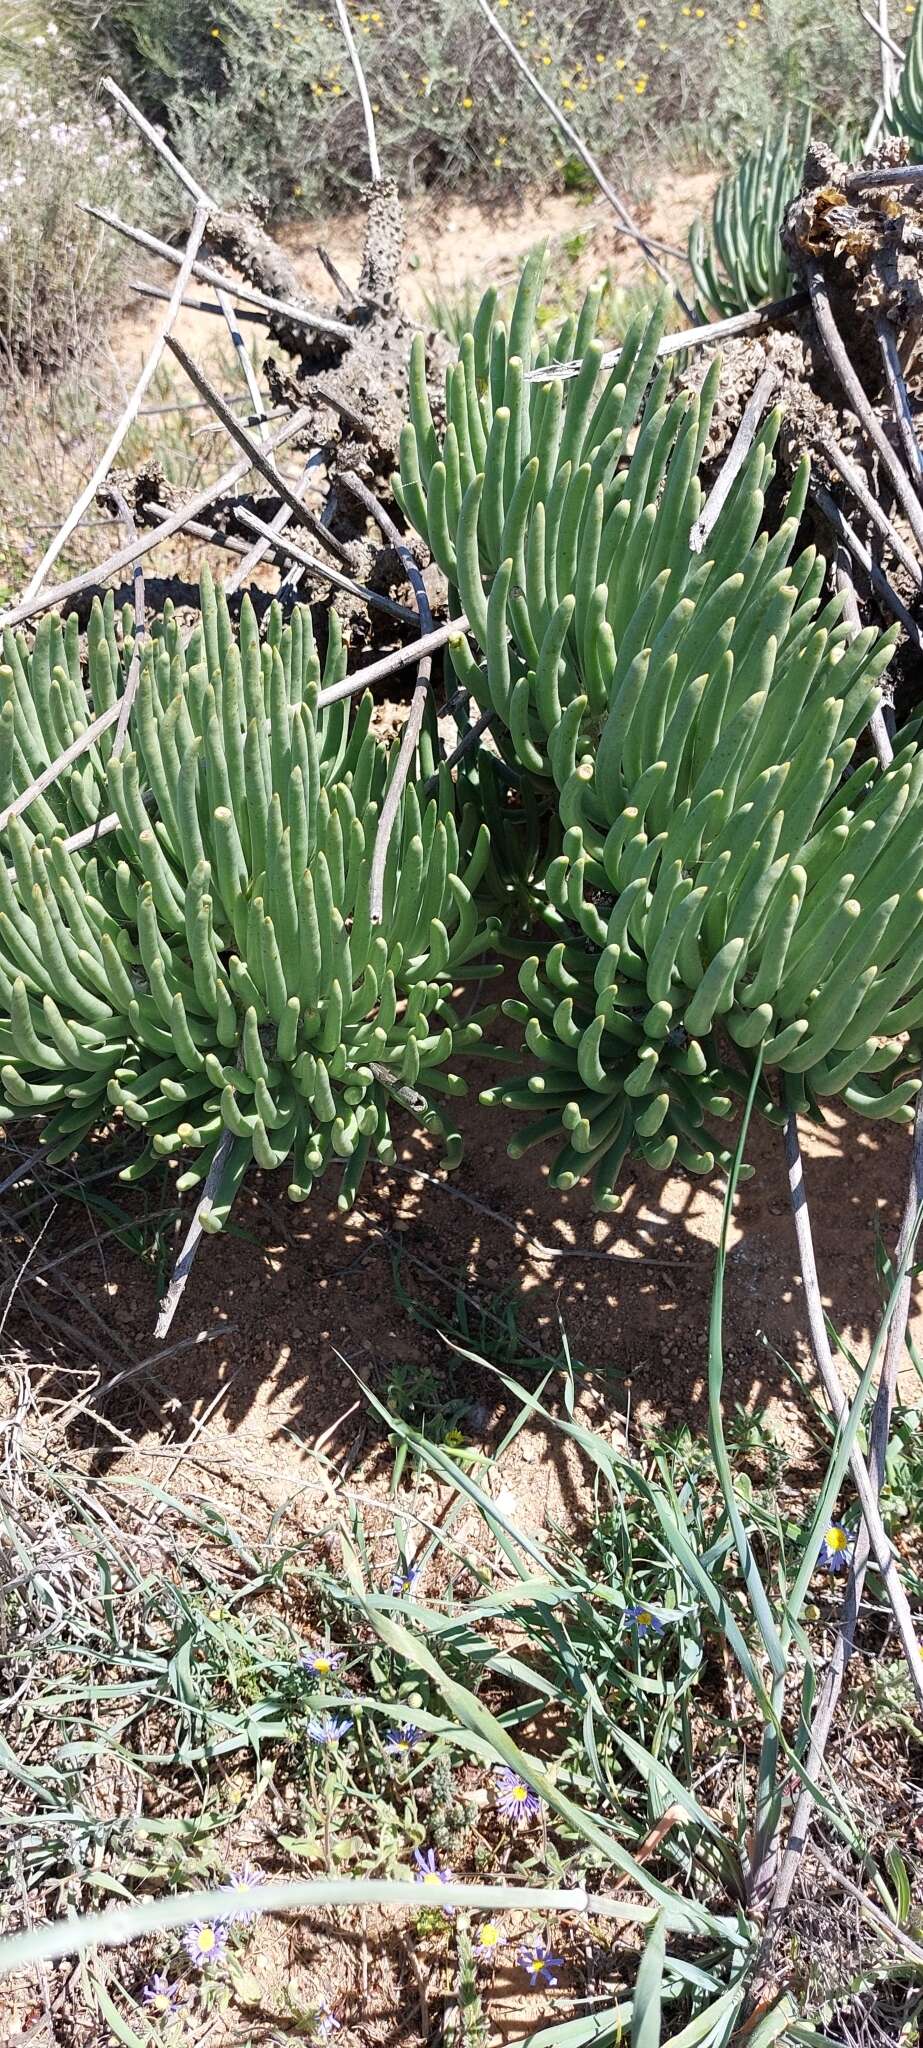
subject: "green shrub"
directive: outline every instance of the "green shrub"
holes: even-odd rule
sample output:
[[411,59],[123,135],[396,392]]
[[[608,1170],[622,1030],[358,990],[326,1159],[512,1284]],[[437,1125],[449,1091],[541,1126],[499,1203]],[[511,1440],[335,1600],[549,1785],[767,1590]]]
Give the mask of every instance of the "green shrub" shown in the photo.
[[[552,1177],[564,1189],[592,1170],[597,1205],[610,1209],[621,1163],[631,1151],[656,1167],[709,1172],[717,1155],[707,1119],[727,1114],[759,1058],[763,1109],[783,1114],[766,1084],[774,1069],[785,1106],[811,1110],[832,1094],[867,1114],[911,1118],[910,1048],[902,1034],[923,1025],[923,753],[905,745],[885,775],[867,760],[841,785],[895,642],[869,629],[852,638],[838,599],[820,608],[827,566],[812,547],[794,556],[809,474],[802,463],[777,530],[762,526],[779,413],[765,423],[702,551],[692,545],[703,496],[697,472],[718,385],[717,361],[697,394],[671,390],[671,364],[655,365],[664,316],[636,323],[605,383],[593,334],[598,293],[550,344],[534,334],[543,265],[530,259],[507,328],[494,320],[495,296],[489,293],[446,381],[446,432],[437,437],[427,398],[421,338],[413,344],[412,419],[401,440],[400,499],[460,596],[479,655],[461,637],[451,643],[458,677],[499,722],[507,757],[554,805],[558,827],[533,905],[551,935],[519,970],[523,1001],[508,1004],[535,1064],[520,1084],[498,1086],[487,1098],[540,1113],[512,1149],[555,1136],[565,1141]],[[567,383],[552,372],[571,353],[583,363]]]
[[118,298],[118,281],[124,271],[124,255],[110,232],[79,209],[79,198],[138,211],[137,153],[134,141],[117,134],[109,113],[77,104],[75,93],[54,91],[25,65],[0,75],[0,377],[5,367],[54,373],[98,343],[100,332]]
[[[371,700],[366,697],[351,726],[347,699],[317,711],[318,685],[337,681],[346,667],[335,613],[330,614],[323,678],[308,610],[299,607],[287,626],[273,607],[262,648],[248,600],[236,640],[224,601],[204,578],[201,618],[186,648],[170,610],[143,646],[131,745],[118,754],[113,729],[6,828],[12,872],[0,861],[1,1119],[39,1113],[52,1155],[65,1156],[117,1109],[147,1137],[146,1151],[122,1176],[134,1180],[163,1157],[191,1156],[178,1188],[200,1185],[219,1153],[224,1168],[202,1216],[207,1229],[220,1230],[248,1164],[289,1169],[291,1199],[302,1200],[331,1160],[343,1161],[342,1206],[349,1206],[369,1154],[391,1159],[388,1105],[396,1098],[459,1149],[442,1103],[465,1089],[447,1062],[482,1037],[479,1017],[460,1024],[447,998],[491,936],[471,897],[488,857],[487,833],[467,811],[457,825],[446,780],[428,803],[405,791],[385,866],[381,918],[371,918],[369,865],[390,759],[370,731]],[[0,803],[5,807],[123,688],[134,654],[129,613],[118,637],[111,599],[95,605],[89,631],[89,694],[81,676],[76,621],[43,620],[32,647],[5,634],[0,735]],[[112,810],[120,824],[85,850],[66,843]]]

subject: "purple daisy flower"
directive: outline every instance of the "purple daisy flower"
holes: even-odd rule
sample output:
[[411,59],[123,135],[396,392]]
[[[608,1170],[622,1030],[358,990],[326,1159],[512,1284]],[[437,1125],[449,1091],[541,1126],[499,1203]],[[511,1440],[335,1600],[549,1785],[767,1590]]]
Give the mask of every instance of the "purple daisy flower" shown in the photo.
[[157,2015],[166,2018],[176,2013],[180,2002],[181,1988],[180,1983],[171,1983],[164,1973],[154,1973],[150,1979],[143,1987],[141,1996],[143,2004]]
[[409,1756],[425,1739],[421,1730],[412,1724],[406,1724],[402,1727],[394,1727],[387,1731],[385,1745],[389,1754],[398,1757]]
[[353,1724],[351,1716],[338,1717],[328,1714],[313,1717],[307,1722],[306,1732],[311,1742],[322,1746],[336,1743],[351,1730]]
[[514,1824],[520,1825],[537,1816],[541,1812],[542,1804],[540,1796],[522,1776],[510,1767],[503,1767],[496,1773],[497,1805],[503,1817]]
[[257,1866],[245,1862],[239,1869],[230,1873],[226,1881],[229,1888],[239,1895],[239,1903],[234,1904],[227,1912],[227,1923],[248,1924],[254,1920],[257,1910],[252,1901],[253,1892],[263,1883],[263,1874]]
[[324,1677],[329,1676],[336,1672],[345,1660],[345,1652],[318,1649],[303,1652],[299,1660],[301,1666],[314,1675]]
[[[449,1868],[441,1868],[438,1863],[435,1850],[431,1848],[425,1852],[419,1849],[414,1851],[414,1860],[417,1867],[416,1883],[430,1887],[439,1887],[455,1881],[455,1875]],[[450,1906],[441,1909],[450,1915],[456,1910]]]
[[333,2012],[328,2006],[324,2005],[318,2009],[310,2028],[310,2039],[319,2042],[325,2042],[330,2040],[335,2032],[340,2029],[341,2024]]
[[407,1595],[412,1592],[420,1575],[420,1568],[402,1564],[392,1577],[390,1584],[390,1591],[395,1597]]
[[519,1948],[517,1959],[520,1967],[525,1970],[531,1983],[547,1983],[554,1986],[557,1982],[556,1970],[563,1966],[563,1959],[553,1954],[548,1945],[540,1936]]
[[847,1568],[853,1555],[854,1541],[849,1532],[843,1525],[834,1523],[827,1528],[819,1553],[818,1564],[825,1570],[836,1573]]
[[196,1968],[201,1969],[223,1959],[227,1948],[228,1938],[227,1926],[222,1922],[203,1922],[194,1922],[186,1931],[183,1937],[183,1945],[190,1960]]
[[625,1609],[624,1620],[633,1626],[639,1636],[662,1635],[664,1631],[664,1623],[658,1614],[647,1605],[632,1605]]

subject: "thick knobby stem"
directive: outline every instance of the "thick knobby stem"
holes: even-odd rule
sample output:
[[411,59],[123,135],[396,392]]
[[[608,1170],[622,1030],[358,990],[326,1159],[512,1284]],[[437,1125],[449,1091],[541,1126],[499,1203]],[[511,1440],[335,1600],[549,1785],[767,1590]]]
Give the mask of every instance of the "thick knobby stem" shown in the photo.
[[196,212],[183,254],[175,256],[179,266],[176,283],[158,332],[136,384],[95,470],[45,552],[24,594],[23,602],[28,604],[41,590],[47,574],[99,491],[131,426],[137,417],[144,396],[156,372],[181,305],[207,221],[207,211],[200,206]]
[[[420,657],[416,681],[396,763],[382,806],[372,857],[370,881],[370,909],[373,923],[380,922],[383,912],[384,878],[388,852],[403,793],[414,757],[430,690],[431,656],[428,651]],[[375,520],[386,538],[398,552],[412,588],[418,611],[421,639],[429,634],[432,622],[428,597],[419,567],[387,511],[354,473],[348,471],[341,480]]]
[[[790,1112],[785,1126],[785,1148],[790,1192],[803,1284],[812,1352],[836,1423],[842,1427],[849,1409],[831,1354],[820,1291],[805,1186],[796,1115]],[[923,1663],[909,1605],[877,1504],[877,1496],[862,1451],[854,1444],[850,1457],[850,1467],[876,1561],[892,1611],[918,1702],[923,1706]]]

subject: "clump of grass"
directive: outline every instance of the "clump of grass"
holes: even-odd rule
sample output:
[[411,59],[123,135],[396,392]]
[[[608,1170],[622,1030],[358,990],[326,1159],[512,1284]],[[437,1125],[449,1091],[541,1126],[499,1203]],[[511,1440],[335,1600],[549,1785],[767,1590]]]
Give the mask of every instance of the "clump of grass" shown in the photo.
[[[812,1702],[824,1647],[824,1602],[837,1580],[831,1538],[849,1453],[874,1373],[874,1354],[807,1512],[785,1513],[772,1493],[772,1443],[750,1430],[744,1449],[770,1460],[761,1492],[734,1476],[721,1399],[722,1240],[709,1356],[710,1447],[681,1435],[634,1459],[581,1420],[580,1373],[566,1352],[532,1389],[486,1351],[453,1341],[468,1370],[492,1375],[511,1418],[503,1445],[475,1471],[373,1392],[367,1398],[416,1471],[438,1489],[440,1511],[418,1518],[419,1487],[403,1484],[392,1517],[395,1545],[347,1494],[338,1533],[343,1567],[310,1544],[234,1525],[214,1502],[190,1506],[167,1485],[99,1482],[39,1455],[27,1393],[13,1404],[31,1448],[30,1485],[11,1492],[6,1524],[11,1583],[5,1662],[8,1867],[23,1874],[35,1908],[63,1898],[76,1914],[60,1938],[73,1949],[104,1944],[108,1932],[85,1922],[100,1880],[132,1903],[126,1924],[144,1944],[86,1967],[90,1999],[120,2040],[142,2039],[146,2013],[193,2030],[217,2010],[263,2013],[323,2039],[335,2020],[295,1978],[273,2008],[249,1939],[262,1910],[381,1903],[402,1908],[421,1983],[447,1987],[446,2032],[463,2022],[475,2042],[496,2029],[505,1984],[540,1988],[562,2008],[539,2035],[548,2048],[617,2040],[724,2040],[745,2024],[764,1972],[786,1986],[773,1995],[770,2039],[794,2048],[829,2039],[868,2039],[895,2014],[909,2021],[923,1982],[910,1950],[913,1870],[903,1849],[881,1854],[862,1816],[830,1782],[819,1795],[821,1853],[767,1951],[762,1924],[792,1778],[803,1778]],[[581,1529],[540,1529],[501,1484],[505,1448],[526,1424],[540,1427],[551,1455],[578,1455],[592,1478]],[[901,1706],[883,1686],[875,1726],[908,1731]],[[876,1915],[838,1911],[841,1874]],[[58,1938],[40,1928],[14,1951],[25,1962]],[[588,1937],[593,1944],[593,2000],[583,2005]],[[114,1768],[125,1791],[117,1818],[109,1796]]]

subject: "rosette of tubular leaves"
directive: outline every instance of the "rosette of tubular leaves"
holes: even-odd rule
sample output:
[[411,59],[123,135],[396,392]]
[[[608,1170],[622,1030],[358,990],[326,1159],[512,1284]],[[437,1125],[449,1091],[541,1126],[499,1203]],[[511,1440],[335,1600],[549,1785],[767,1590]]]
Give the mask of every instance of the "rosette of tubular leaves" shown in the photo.
[[[403,435],[400,499],[458,592],[474,640],[454,644],[455,667],[479,705],[494,709],[508,759],[555,794],[561,835],[536,899],[550,936],[520,967],[521,999],[506,1006],[521,1025],[531,1069],[484,1098],[534,1112],[514,1151],[544,1139],[564,1139],[552,1177],[562,1189],[591,1173],[596,1204],[609,1209],[625,1154],[698,1172],[728,1157],[710,1128],[744,1092],[761,1053],[760,1106],[773,1117],[840,1097],[860,1113],[908,1121],[918,1081],[908,1076],[909,1040],[923,1021],[923,754],[905,744],[887,773],[853,755],[894,643],[869,628],[853,638],[836,601],[822,603],[826,566],[813,548],[794,553],[808,477],[801,468],[776,526],[763,523],[778,416],[767,419],[701,553],[691,538],[704,501],[698,471],[720,372],[714,363],[699,393],[671,389],[670,364],[657,364],[663,314],[632,328],[610,375],[601,375],[595,297],[550,346],[534,332],[542,264],[529,262],[506,328],[489,293],[446,381],[446,430],[436,434],[416,345],[411,420]],[[575,353],[580,374],[565,381],[554,364]]]
[[[465,1089],[450,1060],[482,1039],[481,1017],[460,1023],[449,997],[492,937],[473,897],[489,855],[488,832],[469,807],[457,818],[447,775],[427,802],[409,785],[402,798],[386,864],[382,917],[373,925],[369,903],[369,862],[394,757],[370,731],[371,698],[318,707],[319,690],[342,679],[346,663],[337,618],[329,613],[323,674],[308,609],[298,607],[287,624],[273,606],[263,642],[248,599],[236,634],[222,593],[204,576],[200,616],[187,645],[169,608],[139,646],[126,613],[118,631],[111,598],[92,609],[84,678],[76,621],[43,620],[31,645],[7,632],[0,672],[0,805],[4,810],[122,693],[133,658],[141,665],[126,746],[118,751],[112,729],[5,825],[0,869],[0,1119],[39,1115],[51,1157],[63,1157],[119,1113],[145,1135],[144,1151],[122,1177],[134,1179],[163,1158],[182,1160],[178,1189],[199,1187],[229,1133],[223,1170],[201,1217],[207,1229],[220,1229],[249,1164],[289,1170],[291,1198],[301,1201],[330,1162],[342,1164],[341,1207],[350,1204],[367,1158],[393,1159],[388,1110],[400,1101],[458,1152],[449,1103]],[[94,837],[87,830],[114,812],[119,828]],[[432,747],[424,735],[420,767],[432,769]]]
[[778,131],[766,131],[757,147],[745,154],[737,167],[720,181],[714,196],[708,228],[701,219],[694,220],[688,236],[688,255],[699,306],[707,318],[721,318],[781,297],[795,288],[779,234],[788,208],[800,188],[810,131],[809,117],[793,141],[787,120]]

